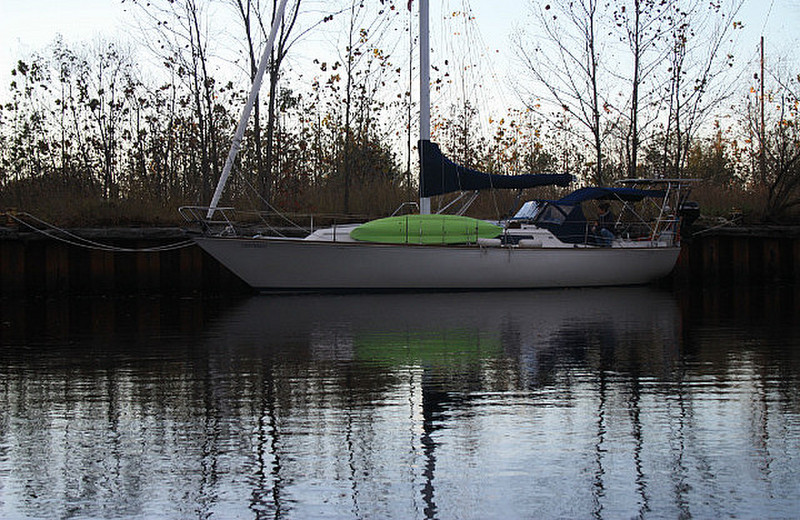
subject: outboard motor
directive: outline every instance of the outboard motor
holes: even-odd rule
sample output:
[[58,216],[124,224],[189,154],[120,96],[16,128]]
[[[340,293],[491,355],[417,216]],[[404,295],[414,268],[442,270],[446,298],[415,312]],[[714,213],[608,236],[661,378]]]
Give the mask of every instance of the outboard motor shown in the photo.
[[691,230],[692,224],[700,217],[700,208],[698,203],[693,201],[686,201],[679,207],[678,214],[680,218],[680,232],[682,237],[687,238],[691,237]]

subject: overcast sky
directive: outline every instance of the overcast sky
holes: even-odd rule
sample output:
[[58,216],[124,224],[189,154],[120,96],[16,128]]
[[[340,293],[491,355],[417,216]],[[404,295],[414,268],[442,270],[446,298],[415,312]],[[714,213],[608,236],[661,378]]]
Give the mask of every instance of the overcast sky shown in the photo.
[[[46,46],[59,34],[69,43],[89,41],[98,36],[125,38],[129,27],[125,10],[128,4],[121,4],[120,0],[0,0],[0,99],[6,92],[11,70],[18,59]],[[800,41],[796,34],[800,19],[800,0],[747,0],[740,18],[745,24],[745,30],[740,36],[741,56],[745,61],[757,53],[759,35],[763,33],[767,40],[768,54],[790,56]],[[502,49],[508,45],[509,34],[527,11],[528,0],[470,0],[485,43]],[[462,1],[449,0],[449,5],[460,5]],[[432,4],[442,4],[442,0],[431,0]]]
[[83,41],[90,40],[96,35],[112,35],[123,27],[123,9],[119,0],[0,0],[0,70],[4,78],[19,58],[45,46],[60,34],[68,41]]

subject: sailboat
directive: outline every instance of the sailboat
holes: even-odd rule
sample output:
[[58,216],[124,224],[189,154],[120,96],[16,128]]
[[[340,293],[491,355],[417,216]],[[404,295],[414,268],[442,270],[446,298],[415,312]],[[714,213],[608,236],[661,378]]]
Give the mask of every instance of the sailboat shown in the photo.
[[[547,185],[568,186],[574,179],[568,174],[495,175],[472,170],[450,161],[430,139],[430,75],[428,25],[428,0],[419,0],[420,32],[420,214],[392,216],[360,224],[316,230],[304,237],[246,236],[231,231],[236,228],[225,221],[221,233],[209,224],[222,209],[218,205],[255,101],[287,0],[281,0],[247,104],[243,110],[229,156],[209,208],[185,207],[180,211],[188,221],[199,221],[207,232],[194,238],[200,247],[257,291],[338,291],[471,290],[602,286],[644,284],[669,275],[680,253],[680,216],[677,209],[685,206],[688,184],[681,179],[629,180],[627,185],[610,188],[582,188],[559,200],[528,201],[513,217],[496,223],[459,215],[431,214],[431,197],[455,191],[476,193],[486,189],[521,189]],[[623,208],[613,228],[613,237],[601,242],[581,206],[588,201],[614,201]],[[648,200],[657,210],[645,219],[636,204]],[[623,219],[624,215],[639,217],[636,222]]]

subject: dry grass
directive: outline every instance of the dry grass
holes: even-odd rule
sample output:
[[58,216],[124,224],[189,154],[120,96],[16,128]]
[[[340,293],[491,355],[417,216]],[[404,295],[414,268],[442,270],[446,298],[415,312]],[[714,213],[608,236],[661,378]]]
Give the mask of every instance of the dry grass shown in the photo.
[[[378,179],[360,184],[354,184],[350,189],[348,214],[372,217],[386,216],[407,201],[416,199],[416,192],[409,197],[406,190],[389,182]],[[321,186],[316,189],[308,189],[303,195],[303,201],[298,205],[308,212],[326,214],[344,214],[344,189],[340,186]]]
[[693,190],[691,199],[700,204],[701,213],[704,217],[729,219],[744,223],[757,223],[762,222],[765,214],[766,200],[766,194],[763,189],[747,190],[740,187],[721,187],[708,184],[701,184]]
[[[24,181],[0,191],[0,211],[11,208],[29,213],[60,226],[69,227],[114,226],[179,226],[185,224],[176,209],[192,201],[159,201],[152,197],[142,196],[106,201],[95,186],[67,186],[42,179]],[[290,203],[279,204],[280,210],[297,215],[315,215],[317,224],[325,223],[319,215],[329,215],[328,220],[342,222],[352,219],[361,220],[389,215],[405,202],[416,201],[418,195],[383,179],[376,180],[351,187],[348,215],[344,215],[342,186],[318,186],[314,189],[308,188],[292,196]],[[708,184],[695,187],[691,198],[699,203],[703,217],[733,219],[745,224],[756,224],[764,221],[766,194],[764,190],[736,187],[724,188]],[[517,206],[516,193],[511,191],[483,192],[468,211],[470,216],[493,219],[505,216]],[[556,199],[570,191],[556,188],[539,188],[523,193],[518,202],[532,199]],[[452,200],[452,195],[433,198],[432,207],[435,211]],[[787,221],[800,222],[800,214],[787,216]],[[236,207],[254,206],[240,200]]]
[[9,187],[0,192],[0,210],[14,210],[31,214],[58,226],[68,227],[115,226],[169,226],[181,224],[182,220],[177,211],[178,204],[166,204],[150,199],[130,199],[108,200],[103,197],[99,190],[92,186],[81,186],[69,185],[44,179],[28,180]]

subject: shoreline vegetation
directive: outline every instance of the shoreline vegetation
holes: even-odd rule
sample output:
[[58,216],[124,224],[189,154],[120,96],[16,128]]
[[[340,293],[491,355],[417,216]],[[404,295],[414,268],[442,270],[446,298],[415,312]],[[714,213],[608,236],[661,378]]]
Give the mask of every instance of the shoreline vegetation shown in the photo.
[[[489,173],[570,173],[579,180],[573,185],[609,185],[622,178],[701,178],[693,196],[705,217],[747,224],[800,222],[800,80],[788,70],[768,69],[755,75],[723,47],[735,38],[739,0],[720,2],[636,2],[627,10],[583,0],[563,5],[531,5],[532,26],[541,29],[540,47],[528,47],[522,35],[512,42],[521,68],[516,93],[524,108],[507,108],[501,118],[482,111],[455,90],[484,81],[474,76],[478,58],[464,50],[475,47],[467,30],[453,45],[454,57],[435,56],[432,80],[435,101],[432,138],[454,162]],[[0,210],[27,212],[61,227],[181,225],[178,206],[207,204],[222,170],[249,83],[247,76],[227,81],[219,57],[207,52],[216,19],[206,16],[209,3],[184,0],[132,1],[129,8],[141,26],[142,50],[117,42],[68,44],[58,38],[50,45],[18,60],[0,103]],[[401,50],[408,17],[405,3],[355,4],[317,20],[320,13],[293,0],[258,102],[221,205],[299,215],[331,215],[331,219],[382,217],[417,197],[416,106]],[[345,39],[330,42],[337,57],[311,57],[303,70],[281,69],[281,62],[304,31],[321,23]],[[541,189],[519,194],[491,191],[481,195],[468,215],[496,220],[514,211],[519,200],[560,197],[565,191]],[[270,19],[270,5],[257,12],[251,3],[229,2],[240,25],[226,33],[232,42],[250,42],[241,54],[255,64],[258,22]],[[557,55],[573,55],[594,68],[582,69],[575,63],[551,63],[548,75],[544,42]],[[160,65],[154,73],[142,68],[144,47]],[[446,20],[471,24],[470,13],[454,12]],[[598,11],[565,12],[588,2]],[[433,199],[434,211],[449,201],[447,197]],[[591,25],[599,28],[595,34],[580,30]],[[706,38],[707,45],[688,45]]]
[[[81,227],[158,227],[183,226],[187,224],[177,210],[182,206],[203,205],[191,200],[157,200],[144,194],[107,199],[98,194],[59,185],[54,186],[46,178],[5,187],[0,194],[0,213],[28,213],[56,226],[68,228]],[[282,214],[299,225],[308,226],[310,219],[315,218],[319,223],[367,220],[387,216],[387,208],[392,211],[407,202],[415,202],[416,192],[385,182],[381,184],[374,183],[352,190],[351,199],[354,210],[347,213],[337,212],[340,190],[312,190],[304,197],[299,198],[290,208],[277,208]],[[693,191],[692,200],[699,203],[701,212],[699,224],[706,227],[720,224],[751,226],[780,224],[789,225],[800,225],[800,213],[788,212],[780,219],[767,218],[765,206],[767,196],[754,190],[724,188],[707,182],[698,185]],[[505,216],[516,209],[517,193],[487,192],[481,194],[468,213],[477,218],[493,219]],[[571,190],[548,187],[524,191],[518,200],[559,198]],[[252,198],[243,198],[230,205],[245,212],[256,206]],[[275,219],[281,219],[275,211],[259,210]]]

